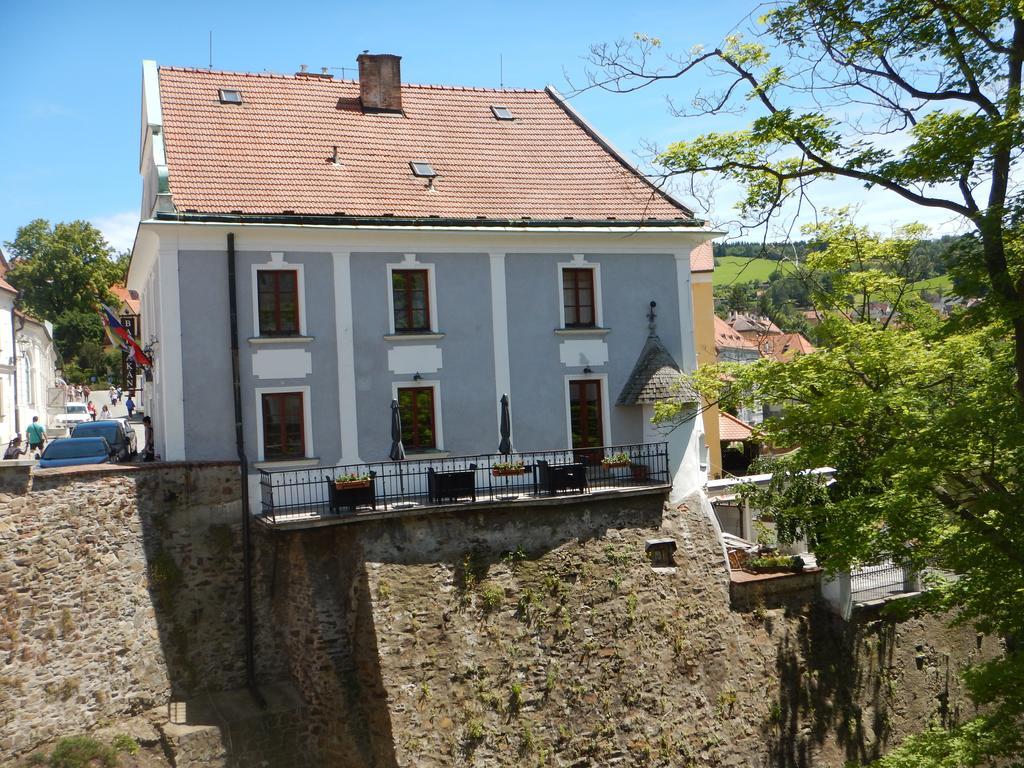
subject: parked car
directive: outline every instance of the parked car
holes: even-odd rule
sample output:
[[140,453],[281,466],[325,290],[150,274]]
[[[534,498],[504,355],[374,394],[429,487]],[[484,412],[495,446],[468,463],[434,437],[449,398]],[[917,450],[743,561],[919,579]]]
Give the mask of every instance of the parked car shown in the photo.
[[110,445],[111,457],[117,461],[125,461],[137,456],[137,440],[134,430],[119,419],[110,419],[85,422],[76,426],[71,436],[72,438],[87,437],[104,437]]
[[86,403],[74,402],[76,403],[66,403],[64,412],[55,416],[54,421],[58,427],[66,428],[69,430],[73,429],[77,424],[83,423],[91,420],[91,416],[88,412]]
[[54,440],[47,445],[39,461],[39,468],[100,464],[110,462],[112,458],[112,450],[110,445],[104,437],[73,437]]

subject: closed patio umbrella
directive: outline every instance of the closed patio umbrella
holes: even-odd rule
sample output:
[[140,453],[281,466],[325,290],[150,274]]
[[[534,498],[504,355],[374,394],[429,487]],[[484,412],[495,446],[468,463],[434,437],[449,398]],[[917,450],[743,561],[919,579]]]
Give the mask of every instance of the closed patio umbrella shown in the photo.
[[[513,452],[511,436],[510,405],[509,395],[505,392],[500,399],[501,410],[499,431],[500,435],[500,440],[498,448],[499,452],[509,458]],[[506,495],[498,498],[505,500],[510,500],[518,497],[516,495]],[[506,475],[504,479],[507,494],[510,478]]]
[[[404,461],[406,456],[404,446],[402,440],[402,428],[399,404],[397,400],[393,399],[391,403],[391,431],[392,445],[389,453],[389,457],[392,461],[399,462]],[[404,502],[404,479],[402,473],[401,463],[398,464],[398,474],[400,486],[400,494]]]
[[391,403],[391,432],[392,444],[389,454],[389,458],[393,461],[400,461],[404,460],[406,456],[404,446],[402,440],[402,429],[401,418],[398,401],[394,398]]
[[501,408],[500,421],[500,440],[498,449],[501,454],[508,455],[513,452],[511,437],[511,430],[509,400],[509,396],[506,392],[500,399]]

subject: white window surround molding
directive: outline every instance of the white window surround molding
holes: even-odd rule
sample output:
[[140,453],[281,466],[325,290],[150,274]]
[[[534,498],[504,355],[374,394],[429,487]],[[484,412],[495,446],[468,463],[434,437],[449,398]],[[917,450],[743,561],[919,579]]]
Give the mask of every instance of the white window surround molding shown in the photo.
[[[259,387],[254,389],[256,402],[256,416],[257,462],[285,466],[290,465],[294,466],[296,462],[314,461],[316,456],[313,450],[313,439],[310,390],[310,386],[278,386],[274,387]],[[263,394],[281,394],[283,393],[301,393],[303,397],[303,421],[305,457],[302,459],[267,462],[264,453],[264,430],[262,400]]]
[[570,396],[570,381],[597,380],[601,382],[602,445],[611,445],[610,430],[610,408],[608,388],[608,375],[603,373],[596,373],[584,374],[565,374],[564,379],[564,394],[565,414],[567,449],[573,449],[572,440],[572,423]]
[[[562,262],[558,264],[558,302],[560,322],[560,328],[555,331],[572,332],[592,332],[596,330],[606,331],[603,325],[603,317],[600,264],[587,261],[585,255],[581,253],[573,253],[571,262]],[[594,316],[595,328],[567,328],[565,318],[564,281],[564,273],[565,269],[589,269],[593,271]]]
[[[252,276],[251,284],[253,316],[253,338],[270,340],[274,342],[285,341],[292,339],[301,340],[309,338],[307,335],[304,264],[286,262],[284,251],[271,251],[269,261],[261,263],[256,263],[251,266]],[[271,270],[292,271],[297,272],[297,294],[299,314],[299,331],[296,337],[260,336],[258,284],[258,272]]]
[[408,454],[408,457],[435,456],[444,451],[444,442],[441,415],[440,380],[424,380],[416,381],[392,382],[392,396],[394,400],[398,400],[399,389],[428,388],[433,389],[435,449],[427,453]]
[[[404,253],[402,262],[392,262],[387,264],[387,289],[386,293],[388,304],[388,336],[430,336],[439,334],[438,308],[436,294],[435,264],[420,262],[415,253]],[[394,312],[393,273],[397,270],[423,270],[427,271],[429,311],[429,332],[404,334],[397,334],[395,329]]]

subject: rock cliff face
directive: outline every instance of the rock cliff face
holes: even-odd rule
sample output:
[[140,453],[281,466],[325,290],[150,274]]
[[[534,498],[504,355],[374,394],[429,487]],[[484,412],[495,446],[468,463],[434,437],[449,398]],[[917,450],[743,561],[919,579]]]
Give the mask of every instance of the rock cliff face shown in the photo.
[[[867,759],[927,722],[968,715],[957,674],[967,662],[999,651],[994,642],[928,617],[894,623],[863,615],[846,624],[814,605],[742,612],[730,608],[728,576],[714,529],[696,502],[669,509],[659,494],[533,506],[454,510],[288,532],[257,531],[254,544],[257,680],[271,695],[268,710],[250,707],[248,694],[224,693],[245,686],[237,466],[179,465],[100,473],[38,476],[30,483],[0,476],[0,594],[0,763],[55,738],[110,724],[147,710],[176,766],[570,766],[639,765],[836,766]],[[645,541],[672,537],[678,546],[672,567],[653,568],[645,554]]]

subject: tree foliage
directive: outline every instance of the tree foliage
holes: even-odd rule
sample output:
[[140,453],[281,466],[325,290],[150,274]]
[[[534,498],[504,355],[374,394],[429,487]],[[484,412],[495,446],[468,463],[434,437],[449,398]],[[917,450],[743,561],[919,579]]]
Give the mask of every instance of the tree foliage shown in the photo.
[[20,293],[20,306],[34,316],[54,322],[65,312],[95,313],[98,302],[111,300],[108,287],[117,281],[123,269],[115,260],[115,254],[99,230],[88,222],[78,221],[53,225],[43,219],[37,219],[18,229],[15,240],[4,245],[14,260],[6,278]]
[[102,350],[104,328],[97,312],[98,303],[111,301],[109,286],[124,278],[125,254],[116,255],[98,230],[88,222],[78,221],[53,225],[43,219],[37,219],[19,229],[14,241],[4,244],[14,260],[6,278],[19,292],[18,305],[31,315],[53,322],[55,344],[68,372],[83,377],[90,375],[106,376],[109,368]]
[[750,223],[763,222],[817,181],[843,176],[925,207],[944,210],[971,223],[979,241],[973,257],[1014,337],[1015,386],[1024,394],[1024,259],[1010,244],[1015,241],[1024,206],[1016,175],[1022,146],[1021,83],[1024,70],[1024,8],[1015,0],[783,0],[756,22],[751,39],[735,33],[710,51],[698,47],[685,56],[662,55],[658,40],[639,34],[632,42],[592,47],[591,85],[617,91],[630,91],[706,69],[720,78],[721,89],[697,94],[693,109],[708,115],[750,108],[758,113],[746,129],[704,135],[670,145],[658,160],[668,174],[690,176],[709,172],[736,182],[746,190],[739,209]]
[[[1024,406],[1014,392],[1014,353],[1009,322],[985,306],[942,321],[921,302],[900,272],[911,256],[916,227],[904,228],[902,237],[881,239],[841,215],[813,229],[816,240],[828,245],[808,254],[805,275],[823,322],[819,329],[825,343],[817,352],[782,363],[767,358],[748,365],[725,365],[699,370],[695,383],[705,397],[728,408],[757,400],[784,404],[781,414],[764,422],[757,430],[766,443],[799,448],[772,462],[773,479],[766,491],[753,493],[756,505],[775,515],[782,540],[806,537],[828,570],[843,570],[888,558],[925,574],[931,588],[922,606],[955,613],[957,621],[972,623],[981,631],[1007,639],[1007,655],[969,670],[966,681],[975,700],[988,706],[979,717],[951,730],[931,729],[886,757],[883,766],[973,766],[988,756],[1017,756],[1024,750],[1024,565],[1024,497],[1019,470],[1024,464]],[[805,470],[827,466],[836,468],[836,483],[825,488]],[[874,317],[865,308],[882,299],[893,304],[894,313]],[[669,402],[656,408],[660,419],[680,418],[678,407]]]

